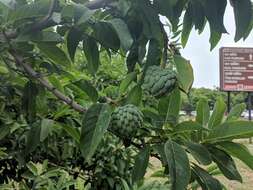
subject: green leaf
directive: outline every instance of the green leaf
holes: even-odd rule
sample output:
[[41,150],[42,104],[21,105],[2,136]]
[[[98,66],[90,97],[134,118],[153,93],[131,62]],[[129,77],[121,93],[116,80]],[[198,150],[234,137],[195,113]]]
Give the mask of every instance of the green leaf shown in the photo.
[[30,81],[28,81],[25,86],[23,90],[22,103],[22,108],[29,123],[33,122],[36,118],[36,111],[37,113],[36,106],[36,99],[38,94],[38,90],[37,86],[34,82]]
[[214,128],[210,133],[206,140],[210,142],[217,142],[221,141],[237,139],[242,138],[247,138],[252,136],[253,134],[253,123],[249,121],[229,121],[231,122],[226,122]]
[[200,144],[189,142],[186,143],[187,148],[190,152],[191,154],[200,164],[207,165],[211,164],[212,161],[211,156],[206,147],[201,144]]
[[189,61],[180,56],[176,56],[178,55],[174,56],[174,60],[176,67],[178,75],[178,79],[180,87],[186,92],[190,92],[189,91],[192,86],[194,78],[193,71],[192,67]]
[[239,159],[243,162],[250,168],[253,170],[253,156],[247,148],[247,147],[242,144],[232,142],[228,142],[228,141],[226,142],[222,142],[217,144],[219,148],[223,150],[229,154],[230,155]]
[[109,48],[115,51],[117,51],[120,47],[120,40],[116,32],[110,23],[106,22],[96,22],[94,26],[94,36],[96,40],[98,40],[99,43],[106,48]]
[[68,134],[78,143],[80,142],[80,131],[74,127],[69,125],[67,125],[60,123],[59,126],[61,126],[66,132]]
[[246,109],[246,107],[245,103],[243,103],[235,105],[229,113],[226,120],[228,121],[232,121],[237,119],[241,116],[242,112]]
[[11,12],[11,13],[8,19],[9,21],[9,22],[13,23],[23,19],[30,19],[35,18],[42,17],[46,15],[47,15],[49,7],[51,3],[51,1],[47,0],[40,0],[35,2],[27,4],[26,4],[15,9],[15,11]]
[[17,4],[15,0],[0,0],[0,3],[11,9],[15,9],[16,5]]
[[237,41],[241,39],[243,37],[247,35],[249,26],[250,26],[252,19],[252,2],[249,0],[239,0],[241,1],[235,0],[231,0],[231,3],[233,7],[234,11],[234,15],[235,19],[236,27],[235,41]]
[[196,131],[200,131],[204,130],[208,131],[208,129],[204,128],[202,125],[195,121],[184,121],[180,123],[173,128],[174,132],[177,133],[187,132]]
[[43,31],[41,32],[20,34],[16,39],[13,40],[16,42],[23,42],[32,41],[36,43],[41,42],[58,43],[63,42],[63,40],[61,36],[58,33],[49,31]]
[[140,85],[135,85],[137,86],[134,86],[128,94],[127,99],[128,100],[126,100],[128,104],[132,104],[137,106],[141,103],[142,97],[142,89]]
[[1,66],[0,64],[0,74],[5,74],[9,73],[8,69],[4,66]]
[[105,104],[93,104],[87,111],[84,117],[82,126],[80,142],[80,147],[82,154],[87,161],[92,157],[95,152],[97,147],[102,139],[104,134],[106,131],[109,125],[111,116],[111,109],[109,105]]
[[31,129],[28,131],[27,136],[26,144],[25,149],[25,154],[27,155],[35,150],[38,145],[39,145],[40,141],[40,133],[41,129],[40,128],[40,124],[38,123],[34,123],[31,125]]
[[78,29],[74,28],[71,28],[68,33],[67,38],[67,47],[69,55],[72,61],[74,62],[75,53],[79,43],[82,38],[82,31],[81,33]]
[[135,158],[135,162],[134,167],[132,171],[132,180],[134,183],[137,182],[143,178],[146,172],[147,167],[149,162],[150,152],[150,147],[145,147],[145,148],[141,150]]
[[221,171],[224,175],[226,177],[231,180],[238,180],[236,181],[242,182],[242,180],[241,176],[237,170],[236,166],[232,158],[227,153],[222,150],[219,149],[215,147],[209,147],[208,149],[211,154],[213,160],[217,165]]
[[224,19],[224,15],[227,3],[227,0],[204,0],[203,3],[205,11],[206,16],[208,21],[210,25],[211,30],[213,30],[219,33],[225,33],[227,32],[224,25],[223,21]]
[[73,83],[75,85],[84,91],[94,103],[96,103],[98,99],[98,93],[95,87],[93,87],[91,83],[85,80],[82,79]]
[[0,140],[4,139],[10,132],[10,126],[6,125],[7,126],[1,126],[0,129]]
[[136,79],[137,75],[137,73],[135,72],[130,72],[132,73],[127,74],[125,78],[124,78],[120,84],[119,90],[120,94],[121,94],[125,93],[130,84]]
[[35,176],[38,176],[38,170],[36,166],[33,162],[29,161],[26,165],[30,172],[33,172],[31,173]]
[[210,109],[208,103],[205,99],[200,99],[198,103],[197,104],[196,113],[197,111],[196,121],[202,125],[202,126],[206,126],[209,120],[210,113]]
[[192,19],[195,26],[195,30],[196,28],[199,32],[199,34],[202,32],[206,23],[204,8],[202,3],[200,1],[202,0],[197,0],[195,1],[190,1],[189,3],[191,4],[192,12]]
[[68,63],[70,63],[68,58],[64,52],[58,47],[54,45],[50,44],[43,43],[39,43],[38,45],[37,43],[37,46],[43,54],[56,64],[64,65],[66,66],[70,64]]
[[77,25],[80,25],[85,23],[91,18],[95,11],[91,10],[87,8],[86,8],[82,15],[77,22]]
[[47,119],[42,119],[41,121],[41,125],[40,129],[41,127],[40,136],[40,142],[43,142],[48,136],[52,130],[52,129],[54,122],[53,120]]
[[116,18],[108,21],[108,22],[112,24],[113,27],[117,33],[118,36],[120,40],[121,46],[124,51],[128,51],[131,48],[133,41],[132,37],[125,22],[121,19]]
[[216,102],[212,114],[208,123],[208,127],[211,128],[217,127],[220,123],[221,125],[222,119],[223,121],[224,114],[226,110],[226,105],[221,97],[219,97]]
[[88,37],[83,40],[83,50],[87,59],[88,63],[87,65],[88,69],[91,74],[95,74],[97,71],[100,63],[99,62],[99,52],[97,44],[95,40],[89,37]]
[[223,189],[222,186],[218,180],[213,177],[206,171],[195,164],[192,169],[193,173],[196,175],[197,179],[198,182],[203,190],[221,190]]
[[158,40],[154,39],[151,39],[149,42],[147,57],[147,60],[145,65],[146,69],[148,66],[156,65],[160,65],[162,52],[161,45]]
[[215,31],[211,29],[211,33],[209,41],[211,46],[210,49],[211,52],[216,46],[220,40],[222,35],[222,33]]
[[167,159],[167,163],[169,167],[170,181],[171,179],[172,188],[170,189],[177,190],[182,190],[186,189],[190,179],[190,166],[188,157],[184,149],[178,144],[177,143],[170,140],[168,140],[165,145],[165,154]]
[[159,100],[158,105],[158,110],[159,114],[166,117],[168,110],[168,109],[170,102],[170,96],[163,96],[165,97],[161,97]]
[[168,108],[167,114],[166,117],[166,122],[170,123],[175,124],[178,122],[179,114],[181,107],[181,93],[179,89],[177,88],[175,89],[171,92],[171,93],[169,97],[170,97]]
[[188,6],[188,7],[184,16],[183,23],[183,28],[181,36],[181,42],[183,47],[185,47],[189,37],[191,31],[193,26],[193,21],[192,10],[192,6]]

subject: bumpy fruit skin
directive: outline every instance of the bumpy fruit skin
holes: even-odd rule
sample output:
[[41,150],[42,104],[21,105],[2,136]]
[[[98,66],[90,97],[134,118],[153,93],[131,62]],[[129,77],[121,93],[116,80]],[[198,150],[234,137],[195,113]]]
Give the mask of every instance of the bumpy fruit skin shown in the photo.
[[177,80],[175,72],[168,68],[164,69],[158,66],[150,66],[147,70],[144,78],[144,82],[142,86],[143,90],[147,92],[157,98],[161,97],[167,94],[173,90],[175,86]]
[[130,104],[116,108],[112,114],[110,127],[112,131],[113,131],[117,134],[123,138],[125,138],[130,139],[130,138],[135,136],[139,128],[142,126],[143,122],[143,115],[141,111],[135,106],[131,104]]

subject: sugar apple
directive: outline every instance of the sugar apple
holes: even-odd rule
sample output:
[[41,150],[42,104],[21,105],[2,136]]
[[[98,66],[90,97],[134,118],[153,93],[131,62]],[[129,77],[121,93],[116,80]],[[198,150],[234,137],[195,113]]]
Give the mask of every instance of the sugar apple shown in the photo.
[[128,138],[128,139],[135,136],[139,128],[142,126],[143,122],[143,115],[141,111],[135,106],[131,104],[127,104],[127,105],[116,108],[112,114],[110,127],[112,131],[113,131],[118,135],[124,138]]
[[177,80],[175,72],[168,68],[164,69],[158,66],[149,66],[145,74],[144,81],[142,86],[143,90],[147,92],[157,98],[167,94],[173,90],[175,86]]

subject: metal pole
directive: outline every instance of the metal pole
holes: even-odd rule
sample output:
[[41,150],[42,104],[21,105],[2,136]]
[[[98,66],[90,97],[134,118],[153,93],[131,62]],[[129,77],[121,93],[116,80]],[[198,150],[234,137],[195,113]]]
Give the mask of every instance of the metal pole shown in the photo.
[[230,91],[228,91],[227,94],[227,113],[229,113],[231,108],[230,107],[231,98],[230,97]]
[[[251,98],[251,94],[252,93],[248,92],[248,113],[249,115],[248,120],[251,121],[252,119],[251,115],[252,103]],[[252,138],[250,138],[249,141],[250,144],[252,144]]]

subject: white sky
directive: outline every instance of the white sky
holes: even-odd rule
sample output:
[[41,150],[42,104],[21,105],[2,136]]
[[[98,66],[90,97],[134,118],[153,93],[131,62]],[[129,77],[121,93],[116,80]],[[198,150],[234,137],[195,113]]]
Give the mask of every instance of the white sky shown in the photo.
[[210,53],[209,35],[210,33],[208,23],[205,29],[200,35],[193,29],[190,35],[189,39],[185,48],[181,51],[182,55],[187,59],[189,59],[193,67],[195,80],[194,81],[193,87],[200,87],[213,88],[219,86],[219,48],[228,46],[229,48],[234,46],[239,47],[253,47],[253,30],[245,41],[241,40],[235,44],[234,39],[235,29],[233,9],[228,2],[228,6],[225,15],[224,20],[225,26],[229,34],[223,34],[221,40],[215,48]]

